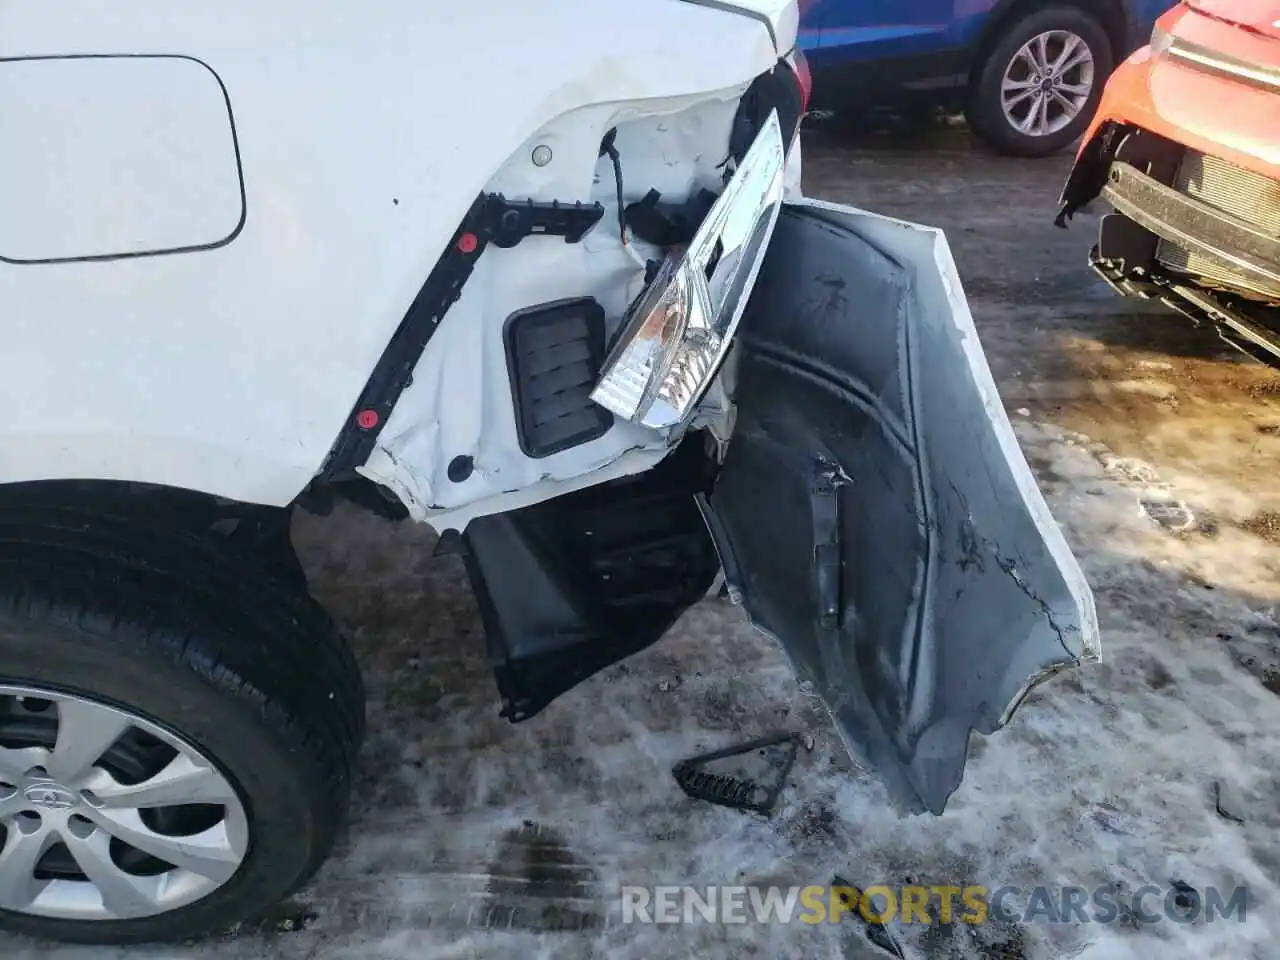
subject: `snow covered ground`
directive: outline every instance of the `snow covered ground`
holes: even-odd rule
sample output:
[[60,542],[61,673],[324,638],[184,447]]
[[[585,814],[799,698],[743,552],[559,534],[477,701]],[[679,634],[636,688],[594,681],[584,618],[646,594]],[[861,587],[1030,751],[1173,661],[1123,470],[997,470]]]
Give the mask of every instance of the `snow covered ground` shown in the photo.
[[[370,687],[370,733],[348,835],[312,887],[255,929],[194,946],[117,951],[0,941],[7,960],[264,960],[417,960],[421,958],[871,958],[892,956],[869,941],[864,923],[630,926],[619,923],[618,888],[624,884],[828,884],[836,874],[857,885],[1108,886],[1121,897],[1146,885],[1249,890],[1244,921],[1056,924],[1040,920],[945,926],[888,922],[886,930],[908,958],[1261,959],[1280,957],[1280,450],[1280,375],[1240,360],[1208,334],[1112,300],[1082,267],[1094,224],[1083,217],[1065,234],[1049,225],[1064,163],[1014,163],[972,154],[965,143],[947,140],[898,154],[817,145],[808,157],[807,191],[948,227],[988,353],[1025,453],[1096,592],[1106,660],[1055,679],[1033,693],[1003,732],[972,741],[967,775],[944,817],[902,816],[889,805],[877,780],[849,762],[818,705],[798,687],[782,654],[724,601],[708,599],[690,612],[666,641],[587,683],[523,726],[499,719],[473,601],[456,560],[431,560],[429,535],[345,510],[328,519],[302,518],[296,535],[316,593],[354,634]],[[681,795],[668,770],[679,758],[782,728],[809,734],[772,820],[692,802]]]

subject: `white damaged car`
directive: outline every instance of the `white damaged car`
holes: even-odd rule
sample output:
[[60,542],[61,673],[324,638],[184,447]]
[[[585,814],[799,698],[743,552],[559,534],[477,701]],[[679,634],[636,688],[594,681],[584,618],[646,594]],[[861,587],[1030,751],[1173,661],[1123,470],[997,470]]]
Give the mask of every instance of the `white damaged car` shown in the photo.
[[464,556],[481,609],[503,714],[521,722],[600,669],[653,643],[721,578],[755,625],[777,638],[826,704],[851,749],[877,769],[906,808],[939,811],[961,780],[970,730],[994,731],[1040,678],[1099,655],[1092,596],[1019,451],[988,371],[946,242],[938,231],[800,197],[797,129],[808,95],[794,0],[633,0],[308,3],[0,2],[0,402],[0,926],[40,936],[102,943],[185,938],[245,920],[299,887],[326,857],[348,795],[364,724],[361,679],[351,651],[310,595],[288,537],[293,509],[322,513],[339,498],[441,532],[440,547]]

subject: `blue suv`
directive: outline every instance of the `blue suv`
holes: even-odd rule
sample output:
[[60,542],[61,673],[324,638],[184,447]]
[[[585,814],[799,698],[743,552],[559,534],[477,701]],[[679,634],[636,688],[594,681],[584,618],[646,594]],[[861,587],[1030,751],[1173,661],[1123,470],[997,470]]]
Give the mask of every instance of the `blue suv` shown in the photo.
[[801,45],[814,76],[813,110],[909,104],[963,108],[973,131],[1000,152],[1022,156],[1045,156],[1075,142],[1088,125],[1113,66],[1147,40],[1155,19],[1171,5],[1171,0],[801,0]]

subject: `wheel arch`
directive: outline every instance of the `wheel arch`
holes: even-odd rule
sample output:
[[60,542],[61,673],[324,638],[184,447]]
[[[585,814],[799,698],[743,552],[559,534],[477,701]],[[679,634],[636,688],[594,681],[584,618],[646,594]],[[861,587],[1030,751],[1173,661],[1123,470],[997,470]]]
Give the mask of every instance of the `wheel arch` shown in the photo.
[[283,513],[285,508],[263,505],[214,495],[203,491],[181,487],[125,480],[75,479],[50,479],[9,482],[0,485],[0,507],[32,505],[50,506],[73,505],[96,509],[137,511],[163,517],[191,529],[206,528],[222,520],[230,521]]
[[161,517],[177,526],[197,532],[204,532],[223,522],[232,528],[239,520],[269,527],[286,526],[293,507],[299,506],[314,514],[328,515],[337,501],[345,501],[385,519],[399,521],[408,513],[391,492],[362,476],[345,480],[330,482],[314,481],[291,502],[278,506],[220,496],[197,489],[129,480],[69,479],[30,480],[0,483],[0,507],[29,505],[82,506],[99,509],[134,510]]
[[[364,694],[358,663],[343,634],[300,582],[279,571],[254,543],[237,543],[239,527],[222,537],[198,526],[208,520],[211,497],[190,491],[105,481],[53,481],[0,486],[0,522],[6,546],[0,559],[0,673],[10,686],[70,695],[159,727],[192,748],[227,779],[248,818],[247,852],[227,880],[190,901],[132,913],[138,900],[121,901],[127,910],[97,917],[27,910],[33,899],[0,912],[0,928],[41,938],[99,945],[184,941],[248,921],[300,888],[318,868],[334,841],[355,775],[364,724]],[[77,862],[82,881],[98,882]],[[108,825],[94,825],[126,844]],[[280,508],[250,508],[282,516]]]
[[[1011,26],[1027,15],[1047,6],[1044,0],[999,0],[989,16],[974,46],[970,64],[970,86],[976,82],[990,53]],[[1104,28],[1111,43],[1113,57],[1117,63],[1127,53],[1132,40],[1133,24],[1129,0],[1057,0],[1052,6],[1073,7],[1096,17]]]

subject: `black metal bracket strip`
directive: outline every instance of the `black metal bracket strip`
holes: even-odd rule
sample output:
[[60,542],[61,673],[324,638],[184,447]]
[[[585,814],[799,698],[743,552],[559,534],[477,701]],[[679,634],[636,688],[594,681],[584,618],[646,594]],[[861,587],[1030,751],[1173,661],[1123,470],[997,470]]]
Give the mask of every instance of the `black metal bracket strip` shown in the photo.
[[838,464],[820,456],[815,465],[809,493],[812,522],[813,553],[812,558],[812,582],[816,603],[815,636],[824,674],[828,678],[843,676],[845,670],[840,631],[843,617],[842,586],[845,556],[840,505],[840,487],[850,482]]
[[843,546],[841,537],[839,488],[845,481],[838,465],[820,460],[810,490],[810,503],[813,525],[813,580],[818,605],[816,626],[820,632],[837,631],[841,625],[841,584],[843,573]]
[[[800,735],[793,733],[778,733],[723,749],[702,754],[679,761],[672,767],[672,775],[684,793],[691,798],[739,810],[754,812],[768,816],[775,807],[796,760],[801,739]],[[765,784],[728,775],[709,773],[702,768],[712,762],[736,757],[772,747],[785,747],[781,764],[773,771],[772,782]]]
[[1242,274],[1265,290],[1280,288],[1280,240],[1251,223],[1180,192],[1119,160],[1110,166],[1108,183],[1101,194],[1116,210],[1161,238],[1215,260],[1225,269]]
[[404,390],[411,384],[413,371],[432,335],[460,294],[487,245],[510,249],[529,236],[559,236],[569,243],[579,242],[603,216],[604,208],[599,203],[511,201],[499,194],[481,194],[475,201],[413,301],[375,367],[329,455],[321,475],[329,481],[351,476],[370,457],[379,434]]

